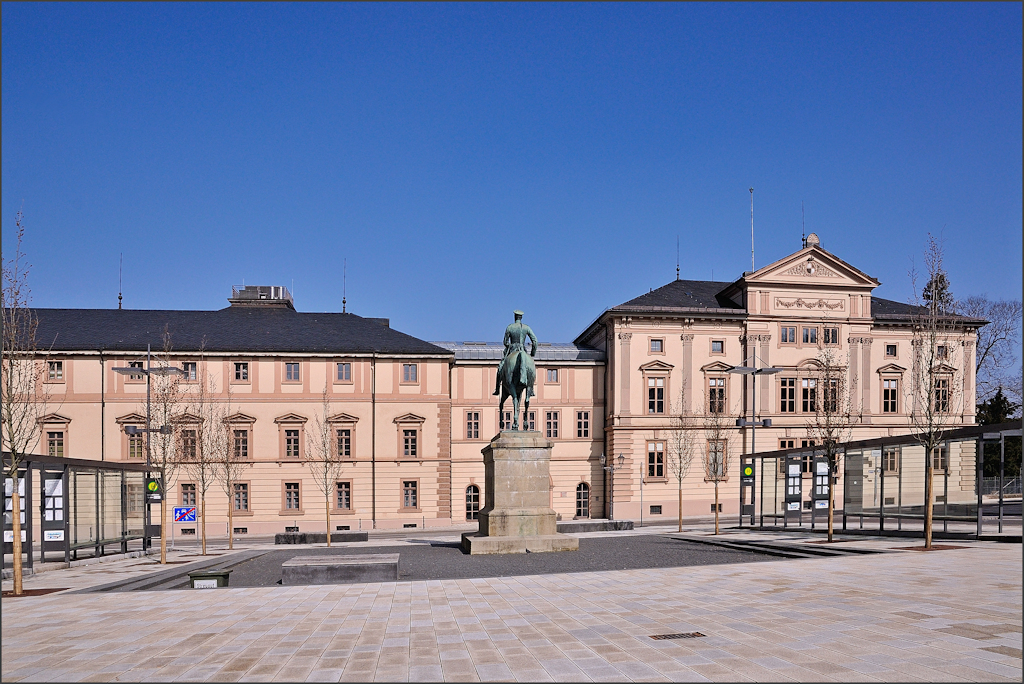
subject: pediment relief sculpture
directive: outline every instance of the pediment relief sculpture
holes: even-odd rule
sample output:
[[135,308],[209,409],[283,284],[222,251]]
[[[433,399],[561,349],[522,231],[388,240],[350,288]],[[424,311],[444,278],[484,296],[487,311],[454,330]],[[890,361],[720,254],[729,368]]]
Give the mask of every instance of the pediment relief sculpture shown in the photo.
[[775,307],[790,309],[824,310],[829,311],[843,311],[845,307],[844,299],[825,299],[824,298],[812,299],[794,298],[796,299],[784,299],[780,297],[775,297]]

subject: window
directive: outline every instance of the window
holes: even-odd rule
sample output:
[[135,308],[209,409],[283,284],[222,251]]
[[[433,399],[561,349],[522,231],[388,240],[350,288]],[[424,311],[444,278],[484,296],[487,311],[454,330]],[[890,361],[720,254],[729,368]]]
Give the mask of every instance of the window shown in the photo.
[[795,394],[796,378],[780,378],[780,412],[795,412]]
[[[144,367],[142,361],[132,361],[128,363],[128,368],[139,369],[143,369]],[[129,380],[140,381],[144,379],[143,374],[130,374],[128,377]]]
[[589,496],[590,488],[587,483],[581,482],[576,489],[576,504],[575,517],[580,518],[589,518]]
[[285,457],[291,459],[300,459],[300,431],[297,429],[285,429]]
[[51,431],[47,433],[47,452],[50,457],[64,457],[64,431]]
[[882,379],[883,388],[882,407],[883,413],[898,413],[898,379]]
[[197,380],[197,362],[183,362],[182,369],[184,372],[184,379],[188,381],[193,381]]
[[466,439],[479,439],[479,426],[480,420],[478,411],[471,411],[466,413]]
[[234,377],[235,381],[249,381],[249,366],[248,362],[234,362]]
[[235,429],[233,432],[233,456],[235,460],[246,460],[249,458],[248,441],[248,429]]
[[893,358],[897,357],[897,344],[885,344],[885,356],[889,358]]
[[414,480],[412,481],[403,481],[403,509],[418,509],[418,482]]
[[648,388],[648,414],[660,414],[664,413],[665,407],[665,377],[650,377],[647,382]]
[[143,441],[143,438],[141,434],[128,435],[128,458],[138,458],[140,459],[145,457]]
[[559,380],[558,373],[558,369],[546,369],[546,381],[549,383],[557,383]]
[[196,457],[197,441],[197,431],[193,429],[186,429],[181,431],[181,455],[184,460],[194,460]]
[[403,432],[403,456],[413,458],[417,457],[417,429],[405,429]]
[[665,477],[664,470],[664,442],[653,442],[648,442],[648,465],[647,474],[648,478],[661,478]]
[[558,438],[559,422],[559,413],[556,411],[546,411],[545,429],[545,436],[548,438]]
[[724,413],[725,405],[725,377],[709,378],[709,390],[708,401],[709,399],[708,409],[709,413]]
[[297,362],[287,362],[285,365],[285,381],[290,382],[296,382],[300,381],[300,364]]
[[576,415],[577,425],[577,438],[586,438],[590,437],[590,411],[577,411]]
[[[501,429],[510,429],[513,423],[513,416],[511,411],[504,411],[500,417],[501,423]],[[525,430],[532,431],[536,431],[536,411],[529,411],[527,416],[526,425],[522,427]]]
[[711,480],[722,479],[725,475],[725,440],[710,440],[707,444],[708,455],[707,466],[707,479]]
[[779,439],[779,450],[786,449],[790,449],[795,447],[795,440],[791,439]]
[[180,485],[181,495],[181,506],[196,506],[196,485],[192,483],[184,483]]
[[711,340],[711,354],[724,354],[724,340]]
[[890,473],[898,472],[899,469],[900,451],[899,447],[884,447],[882,456],[883,466],[883,472]]
[[796,328],[791,326],[783,326],[781,329],[781,343],[788,344],[796,344]]
[[337,429],[336,431],[338,452],[338,458],[351,458],[351,429]]
[[938,345],[936,348],[936,352],[935,356],[939,359],[946,359],[948,356],[948,349],[946,345]]
[[417,364],[402,364],[402,382],[409,383],[417,383]]
[[480,503],[480,488],[474,484],[470,484],[466,490],[466,521],[475,520],[479,519]]
[[839,409],[839,380],[834,378],[826,378],[823,384],[823,399],[822,410],[829,414],[836,414]]
[[948,451],[947,446],[943,445],[934,448],[932,452],[932,468],[935,470],[944,471],[948,470]]
[[336,364],[336,379],[339,381],[346,382],[351,381],[351,362],[340,362]]
[[336,482],[336,506],[338,510],[351,510],[352,506],[352,499],[351,482],[346,481]]
[[817,344],[817,327],[804,327],[802,331],[803,344]]
[[128,483],[126,489],[127,513],[141,513],[144,509],[144,486],[140,484],[134,484]]
[[802,412],[815,412],[818,408],[816,400],[817,380],[812,378],[805,378],[801,380],[802,398]]
[[824,327],[823,332],[824,344],[829,345],[839,345],[839,329],[832,327]]
[[285,485],[285,510],[300,510],[300,483],[286,482]]
[[49,381],[58,381],[63,380],[64,375],[63,372],[63,361],[48,361],[48,372],[47,376]]
[[650,353],[663,353],[664,349],[664,339],[650,339]]
[[935,380],[934,393],[934,412],[949,412],[949,378],[939,378]]
[[[801,456],[801,473],[813,473],[813,454],[805,454]],[[813,447],[816,443],[814,439],[809,440],[805,439],[801,441],[801,448]]]
[[233,505],[235,511],[249,511],[249,485],[246,483],[233,483],[234,490]]

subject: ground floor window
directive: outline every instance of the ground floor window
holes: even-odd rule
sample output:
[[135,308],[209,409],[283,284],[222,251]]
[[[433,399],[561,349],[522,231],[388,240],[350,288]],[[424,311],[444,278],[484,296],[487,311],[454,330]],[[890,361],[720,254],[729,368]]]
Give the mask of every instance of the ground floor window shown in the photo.
[[581,518],[585,518],[589,517],[589,508],[590,488],[587,483],[581,482],[576,489],[576,517]]
[[478,486],[474,485],[470,485],[466,490],[466,520],[476,520],[479,518],[480,504],[480,490]]

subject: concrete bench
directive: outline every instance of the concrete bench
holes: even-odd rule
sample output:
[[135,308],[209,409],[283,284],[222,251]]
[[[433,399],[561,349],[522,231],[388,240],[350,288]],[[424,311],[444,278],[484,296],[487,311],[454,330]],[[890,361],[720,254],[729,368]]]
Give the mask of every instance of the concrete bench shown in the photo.
[[613,531],[630,530],[634,529],[633,521],[629,520],[579,520],[577,521],[560,521],[556,523],[557,533],[579,533],[605,531]]
[[369,582],[398,581],[398,572],[399,554],[360,554],[355,555],[303,556],[294,557],[282,564],[282,585],[306,585]]
[[[287,532],[275,534],[275,544],[305,544],[326,543],[327,540],[326,533],[304,533]],[[349,531],[345,532],[336,532],[331,534],[331,542],[361,542],[368,541],[368,532]]]

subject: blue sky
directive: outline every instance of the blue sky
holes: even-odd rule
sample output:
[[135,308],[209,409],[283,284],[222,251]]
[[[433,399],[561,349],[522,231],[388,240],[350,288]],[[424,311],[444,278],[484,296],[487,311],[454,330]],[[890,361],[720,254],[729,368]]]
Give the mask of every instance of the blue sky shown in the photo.
[[819,233],[824,247],[883,282],[876,295],[906,302],[911,293],[907,271],[931,232],[942,235],[954,294],[1020,299],[1022,286],[1022,12],[1020,4],[179,4],[2,4],[2,222],[4,255],[11,253],[15,212],[24,210],[35,306],[117,307],[119,253],[124,252],[123,298],[127,308],[218,309],[236,284],[291,284],[301,311],[340,311],[345,260],[349,312],[390,318],[394,327],[425,339],[497,339],[518,307],[543,341],[570,341],[602,311],[674,279],[678,235],[682,278],[732,280],[750,267],[749,187],[755,187],[756,266],[762,266],[800,248],[802,200],[808,230]]

